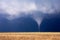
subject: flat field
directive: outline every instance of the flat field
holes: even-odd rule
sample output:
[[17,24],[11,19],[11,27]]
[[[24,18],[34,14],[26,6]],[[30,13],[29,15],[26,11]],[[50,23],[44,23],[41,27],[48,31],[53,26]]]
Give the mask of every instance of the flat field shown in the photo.
[[44,32],[33,32],[35,33],[29,32],[30,33],[24,32],[17,32],[19,33],[15,32],[9,32],[11,33],[7,32],[9,33],[5,32],[6,33],[0,33],[0,40],[60,40],[60,33],[55,32],[57,33],[48,32],[50,33]]

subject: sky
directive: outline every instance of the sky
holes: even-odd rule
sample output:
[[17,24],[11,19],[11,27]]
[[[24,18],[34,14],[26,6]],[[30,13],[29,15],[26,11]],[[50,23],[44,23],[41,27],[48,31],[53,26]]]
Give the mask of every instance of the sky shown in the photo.
[[59,2],[60,4],[60,0],[0,0],[0,9],[2,9],[9,13],[11,15],[15,15],[16,13],[16,16],[18,12],[23,12],[21,11],[26,12],[28,12],[33,10],[37,10],[42,12],[45,13],[52,13],[56,11],[56,10],[59,11],[60,11],[60,7],[59,9],[60,5]]
[[[4,13],[5,12],[10,15],[10,17],[11,19],[16,17],[19,16],[20,16],[21,12],[25,12],[26,16],[28,14],[33,14],[33,13],[29,13],[27,12],[35,11],[39,11],[45,14],[45,13],[52,14],[53,13],[60,12],[60,0],[0,0],[0,10],[3,10]],[[37,18],[33,18],[39,22],[38,20],[40,20],[38,16]],[[0,11],[1,13],[2,11]],[[34,14],[34,15],[35,15],[36,14]],[[39,14],[38,13],[38,15],[39,15]],[[9,18],[9,17],[8,16],[8,18]]]

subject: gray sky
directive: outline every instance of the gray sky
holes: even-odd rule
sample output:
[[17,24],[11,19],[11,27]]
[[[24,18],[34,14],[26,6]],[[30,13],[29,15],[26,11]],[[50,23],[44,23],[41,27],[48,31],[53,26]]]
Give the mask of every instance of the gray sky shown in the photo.
[[[59,5],[60,1],[60,0],[0,0],[0,9],[2,9],[11,14],[12,12],[13,14],[12,15],[16,14],[18,12],[23,12],[21,11],[25,12],[32,11],[32,10],[36,10],[40,11],[44,13],[53,13],[57,10],[59,13],[60,9],[60,3]],[[15,12],[14,13],[14,11],[15,11]]]
[[[39,11],[45,14],[46,13],[51,14],[56,12],[60,12],[60,0],[0,0],[0,9],[1,10],[1,9],[5,11],[3,12],[7,12],[10,16],[12,18],[14,18],[20,15],[22,13],[20,12],[25,12],[25,14],[32,14],[27,12],[35,11]],[[37,22],[40,24],[39,22],[42,22],[40,21],[38,21],[39,19],[40,20],[38,16],[35,17],[38,17],[33,19],[37,20]],[[34,13],[34,15],[35,15],[35,14]],[[39,15],[39,14],[38,13],[38,15]],[[8,17],[8,18],[9,18],[10,17]],[[0,11],[0,12],[1,12],[1,11]]]

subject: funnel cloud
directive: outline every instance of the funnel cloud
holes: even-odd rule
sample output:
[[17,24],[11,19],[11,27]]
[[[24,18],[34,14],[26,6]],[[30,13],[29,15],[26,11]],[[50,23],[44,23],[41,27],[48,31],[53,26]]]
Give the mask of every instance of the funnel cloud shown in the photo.
[[8,16],[3,16],[6,18],[11,21],[12,20],[16,19],[20,17],[24,17],[29,15],[29,16],[35,20],[37,23],[39,27],[41,23],[44,18],[44,16],[45,18],[47,14],[50,15],[51,14],[55,14],[60,12],[60,0],[0,0],[0,15],[1,13]]

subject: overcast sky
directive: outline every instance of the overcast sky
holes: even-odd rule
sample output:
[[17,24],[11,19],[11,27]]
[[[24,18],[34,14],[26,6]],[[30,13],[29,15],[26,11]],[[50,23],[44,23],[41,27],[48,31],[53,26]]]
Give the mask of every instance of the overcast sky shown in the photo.
[[[34,11],[39,11],[43,13],[48,13],[49,14],[57,12],[60,12],[60,0],[0,0],[0,10],[5,10],[3,11],[6,12],[10,15],[13,16],[14,15],[18,15],[22,12],[26,12],[25,14],[29,14],[27,12]],[[38,19],[37,21],[39,22]],[[1,12],[2,11],[0,11],[0,12]]]
[[52,13],[56,11],[56,10],[59,11],[60,11],[60,3],[59,5],[60,1],[60,0],[0,0],[0,9],[2,9],[9,13],[10,15],[12,12],[12,15],[16,14],[18,12],[23,12],[21,11],[26,12],[34,10],[38,10],[45,13]]

